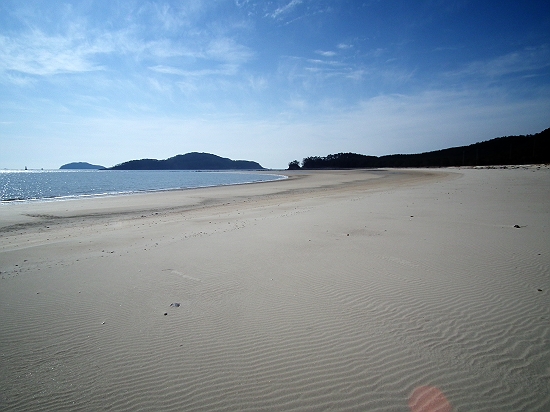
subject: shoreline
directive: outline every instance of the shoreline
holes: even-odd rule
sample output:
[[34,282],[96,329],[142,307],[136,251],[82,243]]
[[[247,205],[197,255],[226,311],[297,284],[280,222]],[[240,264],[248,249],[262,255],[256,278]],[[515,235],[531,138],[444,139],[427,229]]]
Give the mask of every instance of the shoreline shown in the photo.
[[0,389],[0,409],[13,411],[64,410],[243,410],[410,410],[433,399],[449,410],[546,410],[550,408],[550,235],[550,168],[530,169],[463,169],[300,171],[283,180],[254,185],[230,186],[0,208]]
[[[144,193],[151,193],[182,190],[188,190],[198,188],[203,188],[258,183],[271,180],[252,180],[250,181],[228,183],[208,184],[183,187],[163,187],[152,189],[141,189],[110,191],[98,193],[73,194],[27,198],[10,198],[0,200],[0,207],[14,203],[31,202],[35,203],[85,199],[99,197],[120,196]],[[158,171],[152,170],[124,171],[117,172],[173,172],[208,173],[260,175],[266,175],[276,177],[274,180],[282,180],[286,178],[285,174],[277,173],[262,173],[262,171],[232,170],[227,171],[223,170],[176,170],[172,171],[168,170],[162,170]],[[59,170],[16,171],[4,171],[10,173],[32,173],[36,172],[43,173],[57,172],[62,173],[96,173],[98,170]]]
[[[201,202],[212,203],[216,197],[221,196],[225,199],[230,199],[233,195],[233,187],[264,185],[269,185],[303,178],[307,176],[318,176],[335,175],[344,177],[333,181],[331,185],[349,184],[344,176],[356,173],[365,176],[367,180],[381,176],[411,175],[413,180],[422,180],[423,175],[431,176],[435,173],[427,169],[386,171],[385,169],[371,170],[356,169],[358,170],[314,170],[282,171],[277,174],[286,178],[268,181],[177,189],[160,190],[98,196],[93,195],[56,200],[28,200],[11,202],[3,202],[0,206],[0,233],[10,231],[10,226],[15,226],[15,230],[19,229],[22,225],[35,223],[37,225],[47,222],[52,224],[62,218],[92,217],[97,218],[117,215],[121,217],[129,214],[185,211],[201,206],[193,199],[200,198]],[[266,190],[250,191],[252,196],[275,196],[278,192],[286,195],[287,191],[308,190],[312,192],[327,189],[315,187],[316,181],[310,185],[298,190],[292,183],[287,189],[277,186],[263,188]],[[442,176],[446,176],[449,172],[438,172]],[[261,174],[274,174],[266,171]]]
[[[98,198],[118,196],[123,196],[139,194],[189,190],[225,186],[236,186],[249,184],[269,182],[269,180],[264,181],[257,181],[243,182],[223,184],[176,188],[154,189],[149,189],[129,191],[90,194],[72,195],[37,198],[31,198],[21,199],[17,198],[0,200],[0,206],[5,205],[23,203],[29,202],[29,203],[52,202],[74,200],[83,200],[93,198]],[[280,176],[280,179],[274,179],[274,181],[279,180],[285,180],[287,177],[281,174],[268,174],[274,176]]]

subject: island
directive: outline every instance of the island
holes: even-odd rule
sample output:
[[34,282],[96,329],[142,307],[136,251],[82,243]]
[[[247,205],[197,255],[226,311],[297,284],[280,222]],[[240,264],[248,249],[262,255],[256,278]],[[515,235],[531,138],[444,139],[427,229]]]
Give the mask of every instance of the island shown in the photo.
[[205,153],[192,152],[185,154],[175,156],[164,160],[150,159],[133,160],[122,163],[106,169],[109,170],[262,170],[264,169],[258,162],[243,160],[232,160],[228,158],[224,158],[213,154]]
[[105,169],[105,166],[95,165],[85,162],[72,162],[74,163],[69,163],[61,166],[60,169],[80,169],[78,170],[87,169]]

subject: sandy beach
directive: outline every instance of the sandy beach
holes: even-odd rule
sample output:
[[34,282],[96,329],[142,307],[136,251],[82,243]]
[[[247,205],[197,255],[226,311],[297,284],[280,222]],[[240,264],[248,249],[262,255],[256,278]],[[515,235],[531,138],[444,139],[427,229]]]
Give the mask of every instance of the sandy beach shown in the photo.
[[501,169],[464,169],[309,171],[284,172],[289,179],[266,183],[53,202],[15,202],[0,204],[0,411],[76,410],[151,411],[320,411],[550,411],[550,168],[533,166]]

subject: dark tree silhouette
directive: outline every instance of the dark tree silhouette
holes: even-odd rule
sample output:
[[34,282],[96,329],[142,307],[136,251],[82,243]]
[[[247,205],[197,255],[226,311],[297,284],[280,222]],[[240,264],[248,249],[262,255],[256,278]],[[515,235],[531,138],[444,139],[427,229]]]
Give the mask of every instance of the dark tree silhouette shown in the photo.
[[298,160],[292,160],[288,165],[288,170],[295,170],[300,169],[300,164]]
[[239,160],[233,160],[217,156],[212,154],[192,152],[182,155],[178,155],[164,160],[150,159],[133,160],[113,166],[108,170],[221,170],[238,169],[259,170],[264,168],[259,163],[251,161]]
[[378,157],[352,153],[345,153],[331,154],[325,157],[313,156],[304,158],[302,162],[302,168],[307,169],[330,168],[366,168],[389,167],[436,167],[469,166],[508,165],[550,163],[550,128],[533,135],[508,136],[501,137],[470,145],[417,154],[395,154]]

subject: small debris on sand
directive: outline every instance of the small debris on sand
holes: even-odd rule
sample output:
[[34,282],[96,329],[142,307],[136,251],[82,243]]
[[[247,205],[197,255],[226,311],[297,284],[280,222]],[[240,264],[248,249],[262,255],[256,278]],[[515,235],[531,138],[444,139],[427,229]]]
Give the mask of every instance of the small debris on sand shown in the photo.
[[516,224],[515,226],[514,224],[514,228],[521,228],[521,226]]

